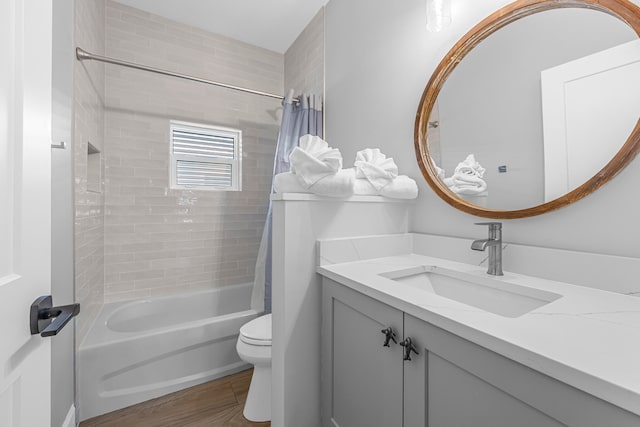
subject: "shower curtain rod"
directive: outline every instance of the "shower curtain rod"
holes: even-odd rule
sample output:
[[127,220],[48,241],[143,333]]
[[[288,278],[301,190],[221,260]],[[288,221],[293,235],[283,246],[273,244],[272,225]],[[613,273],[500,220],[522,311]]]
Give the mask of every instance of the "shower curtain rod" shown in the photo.
[[[76,56],[79,61],[92,60],[123,66],[131,68],[155,73],[211,85],[239,91],[277,99],[284,101],[285,97],[271,93],[255,90],[214,81],[174,72],[117,59],[98,55],[88,52],[77,46],[76,51]],[[298,98],[293,98],[292,101],[299,103]]]

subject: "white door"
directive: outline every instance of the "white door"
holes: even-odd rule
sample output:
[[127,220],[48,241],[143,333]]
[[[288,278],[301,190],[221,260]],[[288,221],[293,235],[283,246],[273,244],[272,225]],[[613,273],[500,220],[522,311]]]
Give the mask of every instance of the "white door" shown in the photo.
[[627,140],[640,117],[640,40],[629,42],[541,72],[545,171],[545,201],[550,201],[576,188],[591,178],[609,162]]
[[0,427],[42,427],[50,425],[50,394],[51,350],[50,339],[30,334],[29,317],[29,306],[38,296],[50,294],[50,256],[51,252],[50,223],[51,72],[52,14],[51,0],[0,0],[0,325],[2,332],[0,344]]

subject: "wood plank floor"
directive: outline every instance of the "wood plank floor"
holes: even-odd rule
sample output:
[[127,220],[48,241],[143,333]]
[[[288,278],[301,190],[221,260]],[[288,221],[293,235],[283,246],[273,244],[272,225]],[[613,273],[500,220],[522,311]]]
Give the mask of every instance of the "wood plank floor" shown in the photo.
[[233,375],[132,406],[81,422],[79,427],[202,427],[265,427],[270,426],[270,422],[254,423],[248,421],[241,415],[251,379],[252,370],[247,370]]

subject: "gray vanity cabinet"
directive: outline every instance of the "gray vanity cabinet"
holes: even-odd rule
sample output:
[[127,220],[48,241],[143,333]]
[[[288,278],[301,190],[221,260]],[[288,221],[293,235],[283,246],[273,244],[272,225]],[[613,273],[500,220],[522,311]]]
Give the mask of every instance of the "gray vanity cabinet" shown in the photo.
[[[503,427],[559,427],[565,425],[526,403],[531,398],[530,393],[534,378],[527,378],[521,370],[527,369],[518,364],[517,372],[512,372],[514,362],[506,359],[411,316],[405,315],[405,335],[411,335],[419,353],[404,365],[405,411],[405,426],[454,426],[463,427],[480,426]],[[530,374],[537,375],[531,370]]]
[[397,334],[396,341],[402,340],[403,313],[377,301],[357,293],[334,282],[325,280],[323,288],[322,389],[322,406],[323,426],[344,427],[402,426],[403,406],[403,373],[401,347],[390,339],[390,347],[383,346],[387,336],[380,331],[390,328]]
[[[570,427],[640,427],[640,417],[421,320],[391,307],[370,297],[325,278],[323,282],[322,359],[322,404],[323,426],[328,427]],[[390,347],[382,347],[386,337],[381,331],[389,327],[396,331],[398,344],[390,343]],[[405,348],[399,344],[410,337],[418,355],[412,352],[409,360],[404,360]]]

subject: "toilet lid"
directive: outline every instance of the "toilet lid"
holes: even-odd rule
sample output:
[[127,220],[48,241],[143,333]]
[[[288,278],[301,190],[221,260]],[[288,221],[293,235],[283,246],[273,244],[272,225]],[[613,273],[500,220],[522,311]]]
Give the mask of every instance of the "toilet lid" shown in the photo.
[[240,328],[240,339],[247,344],[267,346],[271,345],[272,333],[272,314],[268,314],[259,317],[247,323]]

